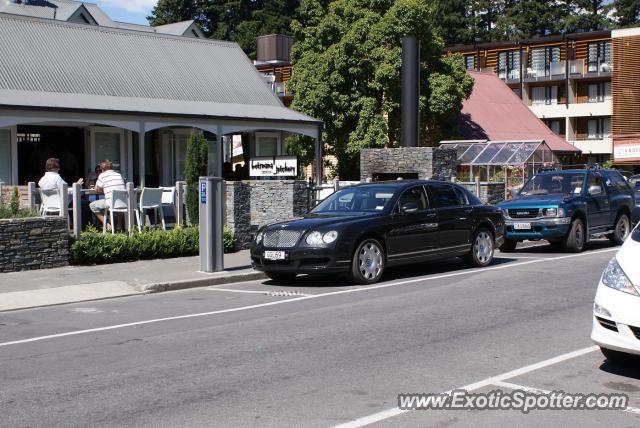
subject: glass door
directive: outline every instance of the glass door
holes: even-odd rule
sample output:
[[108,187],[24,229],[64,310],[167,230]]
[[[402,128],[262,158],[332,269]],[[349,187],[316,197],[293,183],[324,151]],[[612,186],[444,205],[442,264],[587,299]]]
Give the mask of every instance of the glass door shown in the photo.
[[121,173],[126,174],[127,169],[123,163],[125,158],[124,149],[124,144],[123,131],[116,128],[92,128],[91,133],[91,139],[93,164],[97,166],[102,160],[109,159],[113,164],[113,169]]

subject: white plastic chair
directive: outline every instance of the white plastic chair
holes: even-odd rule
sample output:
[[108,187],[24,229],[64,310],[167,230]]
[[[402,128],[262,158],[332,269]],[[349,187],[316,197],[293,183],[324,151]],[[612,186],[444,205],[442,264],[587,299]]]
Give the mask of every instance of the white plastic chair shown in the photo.
[[113,235],[115,232],[115,228],[114,213],[127,213],[128,201],[128,196],[126,190],[113,190],[107,199],[106,204],[105,214],[103,226],[103,233],[106,233],[107,222],[111,219],[111,231]]
[[139,208],[136,212],[139,231],[142,231],[142,226],[146,225],[145,210],[150,209],[157,210],[160,216],[163,230],[166,230],[165,222],[162,207],[162,202],[163,190],[159,188],[143,188],[140,198]]
[[58,189],[44,190],[40,189],[41,202],[40,211],[42,215],[46,215],[51,214],[56,215],[60,215],[62,201]]
[[177,193],[175,187],[159,187],[163,190],[162,197],[162,207],[171,207],[174,217],[175,221],[177,221],[177,206],[176,201]]

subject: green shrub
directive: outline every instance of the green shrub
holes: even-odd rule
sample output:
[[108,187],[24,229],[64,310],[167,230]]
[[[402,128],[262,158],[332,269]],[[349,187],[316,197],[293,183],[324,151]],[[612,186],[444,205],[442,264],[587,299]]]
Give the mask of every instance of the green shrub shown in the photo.
[[[139,260],[192,256],[199,254],[199,231],[197,227],[176,228],[169,231],[146,229],[141,233],[135,232],[130,236],[126,234],[104,234],[93,228],[89,228],[81,234],[80,239],[75,241],[71,244],[70,263],[78,265],[115,263]],[[224,253],[235,251],[235,240],[230,230],[225,227],[224,234]]]
[[186,188],[185,203],[190,221],[192,225],[197,225],[199,221],[199,191],[198,187],[199,177],[207,175],[208,161],[208,144],[201,131],[194,131],[190,136],[187,146],[185,158],[185,168],[184,175],[186,183]]
[[14,187],[12,196],[10,202],[10,208],[11,212],[14,216],[17,215],[20,209],[19,207],[20,197],[18,187]]

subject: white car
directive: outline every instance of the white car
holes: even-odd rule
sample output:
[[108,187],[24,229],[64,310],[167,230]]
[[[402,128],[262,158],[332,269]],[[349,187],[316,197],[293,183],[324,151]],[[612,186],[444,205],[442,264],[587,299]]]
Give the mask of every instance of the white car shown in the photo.
[[637,225],[615,256],[610,260],[600,280],[595,297],[593,325],[591,337],[594,342],[599,345],[604,355],[610,360],[627,361],[634,355],[640,356],[640,225]]

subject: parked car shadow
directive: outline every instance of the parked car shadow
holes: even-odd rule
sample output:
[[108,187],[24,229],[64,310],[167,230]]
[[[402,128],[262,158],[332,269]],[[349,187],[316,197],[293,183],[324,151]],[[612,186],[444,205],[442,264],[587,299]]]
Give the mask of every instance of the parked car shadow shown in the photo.
[[[508,253],[498,253],[500,257],[507,256],[510,254],[526,253],[535,254],[547,254],[551,253],[564,254],[569,254],[571,253],[566,253],[560,248],[554,246],[541,240],[537,245],[529,247],[518,246],[515,251]],[[590,251],[610,248],[614,247],[607,238],[603,239],[595,239],[586,244],[585,251]]]
[[630,357],[629,362],[622,363],[620,362],[613,362],[606,360],[600,365],[599,369],[605,372],[616,375],[633,379],[640,380],[640,356],[635,357]]
[[[378,284],[382,284],[399,280],[415,278],[427,275],[447,274],[470,269],[459,257],[449,259],[404,266],[391,267],[386,270],[382,279]],[[355,285],[349,282],[345,276],[333,275],[299,275],[295,280],[289,281],[281,281],[267,280],[263,284],[272,286],[297,288],[304,287],[332,287],[336,288],[345,287],[351,287]],[[490,266],[496,266],[514,261],[516,260],[506,256],[497,258],[496,257]]]

